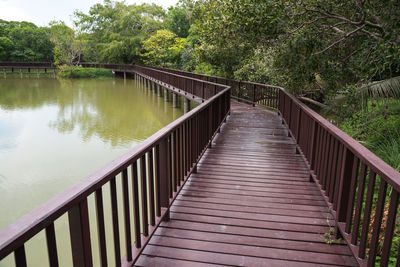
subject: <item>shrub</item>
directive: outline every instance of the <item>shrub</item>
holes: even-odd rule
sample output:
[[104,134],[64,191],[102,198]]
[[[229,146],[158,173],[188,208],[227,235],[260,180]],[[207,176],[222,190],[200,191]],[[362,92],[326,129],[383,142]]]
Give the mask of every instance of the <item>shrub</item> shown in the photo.
[[111,70],[107,69],[97,68],[85,68],[77,66],[73,66],[61,65],[63,66],[59,66],[59,70],[57,74],[58,78],[109,78],[114,77],[114,75]]

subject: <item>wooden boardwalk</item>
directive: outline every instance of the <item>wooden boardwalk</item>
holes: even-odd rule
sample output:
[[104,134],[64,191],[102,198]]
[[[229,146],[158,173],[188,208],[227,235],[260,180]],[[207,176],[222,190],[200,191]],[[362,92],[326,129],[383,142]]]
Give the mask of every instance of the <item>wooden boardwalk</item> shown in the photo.
[[[278,116],[271,112],[232,102],[231,115],[212,145],[199,164],[198,172],[190,177],[171,208],[171,220],[160,225],[136,263],[137,266],[208,266],[212,265],[245,266],[357,266],[346,244],[329,245],[325,243],[323,234],[329,232],[328,219],[328,209],[319,191],[314,183],[309,182],[309,175],[304,162],[295,150],[295,142],[288,135]],[[329,223],[334,227],[334,221],[329,219]]]

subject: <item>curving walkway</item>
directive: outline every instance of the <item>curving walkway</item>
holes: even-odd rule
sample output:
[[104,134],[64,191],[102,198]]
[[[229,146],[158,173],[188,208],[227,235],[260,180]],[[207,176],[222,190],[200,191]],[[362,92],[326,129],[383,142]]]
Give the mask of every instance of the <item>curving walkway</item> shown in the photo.
[[309,181],[309,173],[301,156],[296,154],[295,143],[275,113],[232,102],[231,115],[198,166],[198,172],[190,177],[171,208],[171,220],[161,224],[136,262],[136,266],[305,266],[357,266],[346,243],[329,245],[324,240],[324,233],[329,233],[329,224],[334,227],[334,221],[330,219],[328,209],[317,187]]

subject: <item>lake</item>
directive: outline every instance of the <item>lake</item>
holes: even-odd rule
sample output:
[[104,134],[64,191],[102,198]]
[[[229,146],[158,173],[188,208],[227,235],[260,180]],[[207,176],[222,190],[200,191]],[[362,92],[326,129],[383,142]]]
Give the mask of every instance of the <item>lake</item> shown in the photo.
[[[107,79],[59,80],[50,78],[7,78],[0,81],[0,229],[1,229],[69,187],[75,183],[119,156],[183,114],[183,108],[172,108],[172,102],[166,102],[135,80]],[[27,260],[35,266],[49,266],[45,251],[45,235],[42,233],[27,243]],[[65,215],[56,221],[57,245],[60,249],[68,247],[69,237]],[[71,266],[70,252],[59,253],[61,266]],[[0,262],[0,266],[11,266],[12,258],[11,254],[6,260]],[[41,241],[43,248],[36,246]],[[95,225],[91,225],[91,230],[95,230]],[[98,261],[94,259],[95,267]]]

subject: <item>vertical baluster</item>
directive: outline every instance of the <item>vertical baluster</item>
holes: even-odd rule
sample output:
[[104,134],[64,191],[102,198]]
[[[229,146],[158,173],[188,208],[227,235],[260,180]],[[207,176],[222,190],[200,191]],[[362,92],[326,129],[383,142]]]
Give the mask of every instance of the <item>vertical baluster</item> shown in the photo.
[[14,253],[15,263],[16,267],[25,267],[27,266],[26,255],[24,245],[21,245],[19,248],[14,251]]
[[106,240],[105,233],[104,215],[103,202],[102,189],[100,186],[100,188],[96,190],[95,195],[96,208],[97,228],[98,235],[99,251],[100,258],[101,264],[102,267],[106,267],[108,265],[107,260]]
[[144,154],[141,158],[140,160],[141,164],[140,171],[141,169],[141,193],[142,213],[142,226],[143,234],[144,236],[148,236],[148,207],[147,202],[148,196],[147,191],[147,187],[146,166],[146,155]]
[[309,150],[310,167],[315,173],[315,162],[316,156],[318,149],[319,133],[318,124],[314,120],[310,118],[312,126],[311,136],[311,140]]
[[364,192],[365,188],[365,181],[367,170],[367,166],[363,163],[362,162],[360,176],[358,186],[357,199],[355,213],[353,227],[351,244],[355,245],[357,244],[359,227],[360,225],[360,219],[363,201]]
[[367,195],[365,205],[364,215],[363,219],[361,236],[360,238],[359,253],[359,257],[363,259],[365,258],[365,253],[367,242],[368,233],[370,217],[371,213],[372,205],[373,198],[375,185],[376,175],[374,171],[370,169],[370,172],[368,184]]
[[319,179],[319,173],[320,169],[319,168],[321,160],[322,146],[323,129],[317,123],[317,141],[316,154],[314,162],[314,167],[313,167],[318,179]]
[[328,167],[329,162],[328,161],[329,155],[331,151],[330,152],[330,148],[332,144],[331,136],[327,131],[326,133],[326,137],[324,147],[324,156],[322,164],[323,164],[322,168],[321,179],[321,185],[324,190],[326,189],[326,185],[327,179],[326,175]]
[[178,183],[179,181],[178,176],[179,171],[178,152],[178,129],[175,129],[173,135],[173,169],[174,187],[174,192],[177,192]]
[[321,132],[320,149],[320,153],[318,157],[319,161],[318,162],[318,169],[317,178],[318,178],[321,185],[323,180],[322,177],[322,173],[324,156],[326,144],[326,132],[321,126]]
[[48,226],[46,228],[46,240],[48,251],[48,255],[50,267],[58,267],[59,265],[58,260],[57,247],[56,242],[56,238],[54,224],[53,222]]
[[332,136],[331,135],[331,140],[327,165],[328,165],[326,172],[326,177],[325,186],[326,194],[329,198],[329,202],[331,202],[331,196],[332,198],[331,191],[331,186],[334,182],[334,171],[336,166],[337,156],[337,149],[339,145],[339,142]]
[[329,202],[333,203],[333,197],[336,179],[336,170],[339,159],[340,151],[340,142],[333,137],[332,137],[334,140],[334,144],[332,156],[330,166],[328,177],[329,177],[329,181],[327,187],[327,194],[329,197]]
[[154,192],[154,184],[153,157],[153,149],[150,149],[148,153],[148,172],[149,178],[148,176],[149,186],[149,198],[150,218],[150,223],[153,227],[155,224],[155,210],[154,208],[155,204],[154,197],[155,199]]
[[[170,155],[169,150],[169,136],[159,143],[158,148],[158,152],[159,172],[160,176],[159,177],[159,189],[160,195],[159,200],[160,206],[168,208],[169,207],[170,187],[171,189],[170,182],[170,173],[169,168],[170,170],[169,159]],[[164,220],[169,220],[169,209],[165,215]]]
[[[344,167],[342,173],[341,178],[343,182],[341,187],[342,193],[339,201],[338,221],[346,221],[345,230],[346,233],[350,233],[351,226],[353,213],[356,186],[358,174],[359,164],[359,159],[355,157],[349,150],[345,155],[344,162]],[[346,178],[349,174],[349,170],[351,158],[353,158],[353,161],[350,182],[350,190],[348,186],[349,182]],[[346,199],[347,201],[347,210],[346,207]],[[347,197],[345,196],[347,192]]]
[[387,184],[381,176],[380,183],[378,194],[378,199],[376,204],[376,208],[374,220],[373,225],[373,230],[372,237],[370,245],[370,250],[368,260],[368,262],[370,266],[374,266],[375,261],[377,252],[378,250],[378,242],[382,221],[383,213],[385,202],[387,188]]
[[93,266],[92,259],[91,247],[90,236],[89,219],[87,199],[84,199],[78,204],[73,207],[68,211],[68,215],[70,231],[70,235],[72,254],[74,266],[83,266],[88,267]]
[[131,172],[132,170],[132,179],[133,203],[134,210],[133,212],[134,216],[135,236],[135,244],[136,248],[140,248],[141,246],[141,235],[140,214],[140,210],[139,195],[138,180],[138,176],[137,161],[135,161],[134,163],[133,161]]
[[155,161],[154,165],[155,169],[154,171],[155,175],[155,189],[156,207],[156,216],[159,217],[161,216],[160,194],[160,146],[158,143],[155,147]]
[[[381,267],[388,266],[390,254],[391,247],[393,238],[393,234],[396,222],[398,203],[399,197],[399,193],[394,189],[392,189],[388,213],[383,245],[381,257]],[[400,257],[398,257],[397,259],[397,263],[396,267],[400,265]]]
[[195,144],[194,133],[194,122],[195,118],[191,118],[189,122],[189,128],[190,138],[189,142],[190,156],[190,168],[194,167],[193,166],[194,160],[194,148]]
[[118,211],[117,198],[116,181],[115,177],[110,180],[110,192],[111,200],[112,220],[113,227],[114,247],[114,254],[115,266],[120,266],[121,264],[120,242],[119,229]]
[[190,153],[189,138],[189,125],[190,121],[186,121],[185,124],[185,148],[184,152],[185,150],[184,156],[185,154],[185,166],[184,173],[186,176],[190,168],[190,163],[189,157]]
[[173,160],[172,162],[173,154],[173,149],[172,145],[173,137],[172,138],[173,134],[172,132],[168,137],[167,148],[167,167],[168,177],[167,175],[168,181],[169,197],[172,198],[173,196]]
[[132,255],[131,244],[132,246],[131,237],[130,216],[130,210],[129,203],[130,203],[129,199],[128,178],[128,172],[126,168],[122,171],[122,177],[123,197],[124,218],[125,230],[125,235],[126,249],[127,261],[131,261],[132,259]]
[[177,160],[177,176],[176,174],[177,182],[177,186],[180,186],[182,178],[182,174],[181,169],[182,165],[181,156],[181,141],[182,137],[181,132],[181,127],[178,127],[176,130],[177,135],[176,146],[177,156],[176,154]]
[[332,199],[333,203],[333,209],[336,210],[337,210],[338,202],[338,197],[340,181],[340,177],[342,169],[342,161],[344,153],[344,145],[342,144],[340,144],[339,149],[339,153],[338,157],[337,166],[335,174],[335,184],[334,189],[332,193],[333,197]]
[[[199,133],[200,135],[198,128],[199,130],[198,124],[199,126],[199,114],[197,114],[194,119],[194,162],[197,162],[198,157],[199,153],[198,154],[199,148]],[[196,168],[197,170],[197,167]]]
[[186,156],[187,152],[187,145],[186,147],[187,138],[186,134],[187,128],[187,122],[186,122],[182,124],[181,129],[181,157],[182,163],[181,167],[182,177],[182,181],[184,181],[186,175],[187,165],[187,160]]
[[301,121],[302,113],[300,108],[298,108],[297,111],[297,115],[296,128],[296,132],[294,132],[297,143],[300,145],[300,139]]

